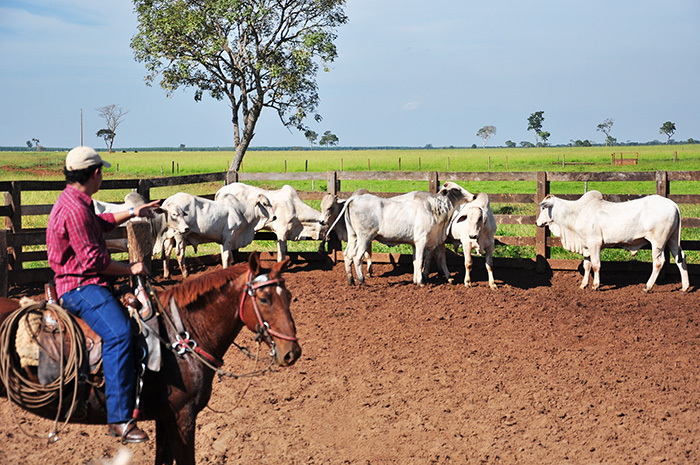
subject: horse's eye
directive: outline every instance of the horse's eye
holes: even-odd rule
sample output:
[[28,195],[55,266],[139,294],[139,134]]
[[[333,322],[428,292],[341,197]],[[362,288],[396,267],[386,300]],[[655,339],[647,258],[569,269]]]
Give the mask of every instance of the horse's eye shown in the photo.
[[259,300],[261,304],[265,305],[269,305],[269,300],[267,298],[263,297],[259,297]]

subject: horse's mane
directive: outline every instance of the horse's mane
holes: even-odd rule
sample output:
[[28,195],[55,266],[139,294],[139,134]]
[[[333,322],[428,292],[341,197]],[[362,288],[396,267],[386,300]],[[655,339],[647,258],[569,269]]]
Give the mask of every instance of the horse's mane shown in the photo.
[[162,292],[159,297],[165,306],[174,297],[179,307],[184,307],[210,292],[221,288],[237,278],[248,270],[248,263],[240,263],[225,269],[220,269],[205,273],[185,281]]

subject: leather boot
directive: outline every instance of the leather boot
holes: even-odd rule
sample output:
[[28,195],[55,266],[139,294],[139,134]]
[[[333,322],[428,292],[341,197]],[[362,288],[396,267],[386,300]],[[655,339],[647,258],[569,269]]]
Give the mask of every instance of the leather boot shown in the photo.
[[147,441],[149,438],[147,434],[137,426],[136,422],[123,422],[121,423],[112,423],[108,425],[108,434],[112,436],[119,437],[126,443],[137,443]]

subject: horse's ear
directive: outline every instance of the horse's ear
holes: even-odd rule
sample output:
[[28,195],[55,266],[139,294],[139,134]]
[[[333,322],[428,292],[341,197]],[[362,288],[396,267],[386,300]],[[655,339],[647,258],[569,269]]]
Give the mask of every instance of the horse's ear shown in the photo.
[[259,274],[260,266],[260,258],[259,253],[258,251],[254,251],[249,254],[248,264],[249,268],[254,276],[256,276]]
[[279,273],[280,273],[287,269],[291,262],[291,258],[286,258],[286,259],[279,263],[273,266],[273,270],[274,269]]

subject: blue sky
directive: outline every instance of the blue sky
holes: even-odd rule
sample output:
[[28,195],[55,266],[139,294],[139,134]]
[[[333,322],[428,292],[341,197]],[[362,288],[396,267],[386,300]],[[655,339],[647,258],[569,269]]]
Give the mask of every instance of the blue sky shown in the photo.
[[[543,130],[551,132],[550,143],[562,145],[579,138],[602,143],[604,136],[595,128],[607,118],[615,119],[612,134],[619,142],[665,140],[658,130],[665,120],[676,123],[675,140],[700,139],[700,4],[697,0],[635,1],[496,0],[488,2],[433,0],[349,0],[345,8],[350,21],[336,32],[339,56],[329,72],[318,75],[322,122],[309,124],[320,134],[329,129],[339,137],[341,146],[481,146],[477,131],[486,124],[496,126],[497,132],[488,145],[504,145],[506,140],[535,142],[533,133],[527,131],[527,117],[535,111],[544,111]],[[84,144],[101,148],[105,143],[94,135],[104,125],[95,108],[114,103],[129,111],[117,132],[116,147],[152,147],[169,146],[210,147],[234,145],[228,103],[207,98],[197,104],[193,89],[179,90],[169,99],[159,86],[147,87],[144,83],[145,68],[134,60],[129,44],[137,29],[132,3],[122,0],[0,0],[0,146],[23,146],[28,139],[38,138],[44,146],[69,147],[80,144],[80,113],[82,108]],[[301,133],[283,127],[273,110],[264,111],[251,146],[304,146],[308,143]]]

